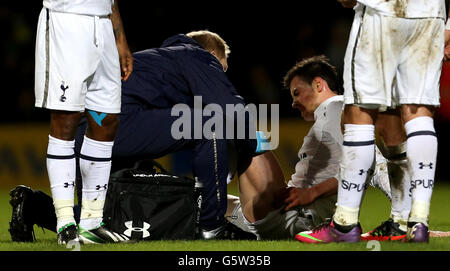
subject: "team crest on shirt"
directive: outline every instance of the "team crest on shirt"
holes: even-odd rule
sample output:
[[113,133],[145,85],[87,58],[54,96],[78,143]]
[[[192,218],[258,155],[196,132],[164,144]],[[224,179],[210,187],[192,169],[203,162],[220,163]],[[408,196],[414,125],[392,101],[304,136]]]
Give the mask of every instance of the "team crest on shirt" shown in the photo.
[[60,87],[63,92],[63,93],[60,98],[61,103],[62,102],[65,102],[66,100],[65,91],[66,93],[66,91],[69,87],[67,84],[66,86],[64,81],[63,80]]

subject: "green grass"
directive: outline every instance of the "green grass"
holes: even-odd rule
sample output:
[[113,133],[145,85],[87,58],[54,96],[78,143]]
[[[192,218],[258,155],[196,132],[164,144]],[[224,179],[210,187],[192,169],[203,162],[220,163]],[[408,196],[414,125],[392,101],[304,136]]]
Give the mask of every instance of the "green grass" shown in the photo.
[[[86,245],[79,248],[83,251],[367,251],[372,249],[366,241],[354,244],[330,244],[314,245],[302,244],[294,240],[285,241],[154,241],[129,244]],[[35,226],[36,242],[32,243],[16,243],[11,241],[7,226],[11,216],[11,208],[8,202],[9,198],[8,190],[0,190],[0,251],[67,251],[72,249],[56,245],[56,234],[46,230],[45,232],[40,228]],[[364,231],[370,230],[388,217],[390,204],[384,195],[377,190],[370,188],[366,194],[362,207],[360,220]],[[432,198],[430,221],[432,230],[450,231],[450,184],[436,184]],[[429,244],[418,244],[387,242],[381,243],[380,250],[385,251],[450,251],[450,238],[432,238]]]

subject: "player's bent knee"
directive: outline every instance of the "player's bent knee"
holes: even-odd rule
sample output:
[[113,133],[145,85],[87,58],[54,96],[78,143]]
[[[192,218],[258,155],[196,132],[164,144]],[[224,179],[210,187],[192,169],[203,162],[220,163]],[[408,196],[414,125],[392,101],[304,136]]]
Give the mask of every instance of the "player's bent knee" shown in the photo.
[[114,114],[99,113],[92,111],[88,111],[88,127],[86,133],[89,137],[95,140],[104,141],[110,141],[114,140],[115,135],[118,128],[119,122],[118,115]]

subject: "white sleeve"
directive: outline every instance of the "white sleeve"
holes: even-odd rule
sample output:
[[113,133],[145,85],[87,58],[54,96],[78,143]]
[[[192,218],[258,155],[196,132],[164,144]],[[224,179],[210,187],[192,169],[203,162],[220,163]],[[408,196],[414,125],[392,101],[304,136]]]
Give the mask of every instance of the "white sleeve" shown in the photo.
[[304,187],[308,172],[309,168],[309,164],[316,154],[321,141],[321,135],[316,134],[313,126],[307,136],[304,137],[303,144],[299,151],[298,155],[299,159],[295,167],[295,173],[291,175],[291,180],[289,180],[288,185],[290,187]]
[[340,170],[340,164],[342,157],[342,146],[329,132],[323,131],[323,138],[322,143],[324,147],[325,145],[327,156],[326,165],[324,165],[324,173],[325,171],[329,178],[333,177],[339,180]]

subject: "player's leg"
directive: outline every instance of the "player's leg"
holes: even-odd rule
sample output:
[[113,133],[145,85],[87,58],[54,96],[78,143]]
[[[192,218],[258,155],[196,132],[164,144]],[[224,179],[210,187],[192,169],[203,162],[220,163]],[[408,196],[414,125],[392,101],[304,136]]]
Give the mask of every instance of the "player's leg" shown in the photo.
[[[257,240],[287,240],[292,238],[297,233],[300,231],[304,231],[313,228],[315,220],[322,218],[314,217],[316,215],[309,209],[305,211],[304,208],[299,209],[295,208],[288,211],[283,211],[283,207],[274,210],[267,213],[265,217],[252,223],[246,219],[238,197],[232,196],[228,201],[232,203],[229,207],[229,214],[227,218],[230,222],[244,231],[252,233],[257,236]],[[334,196],[333,202],[326,202],[330,206],[334,206],[336,200]],[[315,210],[316,206],[310,206]]]
[[379,145],[381,151],[384,157],[376,158],[382,160],[386,159],[387,172],[382,171],[375,174],[372,180],[378,182],[382,185],[388,185],[390,193],[391,205],[391,209],[390,218],[378,227],[362,236],[362,240],[398,240],[403,239],[406,235],[407,222],[410,210],[411,200],[409,193],[410,183],[409,179],[406,155],[406,135],[402,123],[399,109],[395,109],[379,113],[376,123],[376,130],[382,139]]
[[100,114],[96,112],[88,110],[86,113],[86,121],[81,124],[77,136],[76,152],[79,157],[79,165],[81,181],[81,194],[78,190],[79,200],[81,207],[79,225],[78,229],[82,243],[112,243],[129,241],[129,238],[121,234],[113,232],[104,227],[102,222],[103,218],[103,212],[111,170],[112,162],[112,151],[114,144],[115,135],[118,127],[119,121],[117,114]]
[[[74,186],[75,160],[73,150],[74,143],[73,138],[76,127],[76,122],[79,117],[77,111],[82,109],[79,102],[82,95],[82,87],[78,76],[84,76],[74,69],[72,80],[68,82],[66,63],[71,61],[70,54],[63,54],[63,48],[70,51],[75,55],[79,55],[77,50],[72,51],[67,45],[60,35],[60,30],[66,28],[65,18],[54,14],[43,7],[39,19],[36,39],[35,84],[36,107],[51,109],[51,128],[47,151],[47,168],[57,219],[56,231],[66,232],[67,225],[74,225],[74,218],[72,208],[74,204]],[[72,230],[71,239],[77,239],[76,230]],[[58,243],[64,243],[71,240],[62,240],[58,234]],[[65,95],[69,84],[72,91]],[[70,94],[70,100],[66,100]]]
[[363,5],[357,7],[345,58],[344,83],[344,100],[345,106],[343,118],[344,126],[344,138],[339,185],[337,207],[334,217],[334,225],[343,232],[356,228],[358,221],[360,204],[365,188],[366,181],[372,177],[375,159],[375,123],[380,105],[391,106],[391,96],[390,92],[397,64],[395,54],[400,49],[394,48],[391,35],[388,30],[391,18],[383,16]]
[[337,208],[334,217],[335,226],[343,232],[349,231],[358,225],[359,219],[359,210],[368,179],[372,177],[375,159],[375,143],[374,124],[377,114],[377,109],[367,109],[353,105],[346,105],[344,111],[344,119],[343,152],[341,164],[340,183],[338,190],[338,195]]
[[[79,163],[82,181],[82,206],[79,227],[85,230],[91,230],[100,227],[103,216],[103,207],[105,202],[111,167],[112,150],[115,136],[119,121],[116,114],[100,114],[96,112],[88,110],[86,114],[88,124],[80,152]],[[103,117],[101,120],[99,115]]]
[[80,152],[79,164],[82,180],[82,207],[79,228],[80,238],[86,243],[121,242],[127,240],[122,235],[113,233],[107,234],[102,223],[104,206],[111,168],[112,152],[116,133],[119,123],[117,114],[121,112],[121,83],[119,58],[111,22],[108,18],[92,18],[92,24],[95,29],[93,44],[96,49],[98,60],[94,73],[87,80],[87,92],[85,102],[87,126]]
[[79,112],[56,111],[52,109],[51,114],[51,124],[47,154],[47,168],[49,177],[52,196],[57,219],[56,228],[57,232],[61,234],[58,238],[58,243],[63,243],[67,241],[62,240],[64,236],[62,236],[68,227],[73,228],[76,224],[75,218],[73,213],[74,201],[75,173],[76,166],[74,148],[75,143],[74,139],[78,122],[81,116]]
[[394,223],[398,223],[400,231],[406,231],[406,223],[411,207],[411,198],[409,194],[410,186],[408,170],[408,161],[406,157],[406,134],[402,122],[399,109],[392,112],[380,113],[376,123],[377,129],[383,139],[384,153],[387,160],[388,170],[391,192],[391,217]]
[[409,164],[409,170],[411,181],[411,198],[412,196],[411,210],[408,221],[408,228],[407,239],[412,241],[423,242],[427,242],[429,235],[428,230],[430,203],[434,185],[438,141],[434,127],[433,114],[433,107],[413,105],[403,105],[402,110],[407,137],[407,147],[406,151]]
[[286,195],[287,189],[283,174],[276,158],[273,153],[269,151],[252,158],[250,166],[239,176],[239,196],[244,215],[249,222],[254,222],[263,219],[270,212],[280,208],[284,203],[284,199]]
[[313,222],[311,217],[307,216],[301,217],[299,210],[295,209],[287,211],[283,211],[284,205],[284,200],[287,195],[287,188],[283,174],[276,158],[272,152],[269,151],[252,158],[250,164],[239,176],[239,198],[229,198],[229,219],[232,223],[245,230],[254,233],[261,240],[275,240],[292,238],[297,232],[311,228]]
[[433,114],[435,106],[439,106],[439,87],[444,51],[444,20],[432,18],[426,19],[408,20],[407,23],[412,32],[409,38],[410,42],[402,53],[402,58],[398,69],[396,89],[396,99],[402,106],[402,118],[404,122],[407,139],[406,153],[409,164],[409,170],[411,181],[411,195],[412,199],[411,210],[408,221],[407,240],[415,242],[427,242],[429,237],[428,228],[429,207],[434,185],[438,141],[434,127]]

